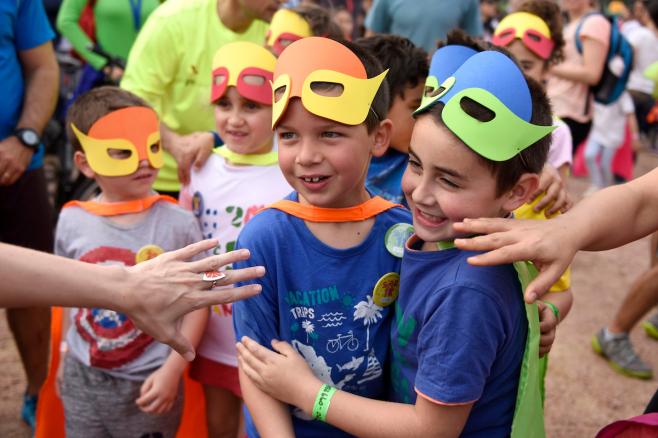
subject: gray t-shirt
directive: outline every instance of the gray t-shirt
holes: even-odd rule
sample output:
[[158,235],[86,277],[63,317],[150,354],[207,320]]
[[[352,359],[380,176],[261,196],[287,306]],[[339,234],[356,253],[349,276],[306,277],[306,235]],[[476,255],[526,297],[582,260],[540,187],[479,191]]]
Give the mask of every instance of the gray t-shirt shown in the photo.
[[[139,222],[127,226],[117,224],[110,219],[92,214],[79,207],[69,207],[62,210],[56,231],[55,254],[87,262],[105,265],[120,265],[131,266],[161,253],[178,249],[202,239],[200,228],[193,214],[184,210],[172,203],[160,201],[153,205]],[[111,310],[95,308],[91,309],[72,308],[67,340],[70,354],[85,365],[99,368],[116,377],[132,380],[143,380],[163,363],[170,353],[169,346],[155,341],[149,336],[137,329],[125,315]]]

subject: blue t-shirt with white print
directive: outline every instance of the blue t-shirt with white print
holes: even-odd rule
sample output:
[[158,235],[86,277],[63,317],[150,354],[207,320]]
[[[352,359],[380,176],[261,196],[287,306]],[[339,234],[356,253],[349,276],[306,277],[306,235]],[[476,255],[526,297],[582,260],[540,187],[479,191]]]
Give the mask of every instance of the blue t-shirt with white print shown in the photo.
[[419,242],[413,237],[404,252],[400,294],[395,306],[395,320],[391,328],[391,401],[414,404],[418,395],[439,404],[457,404],[474,403],[466,423],[460,436],[473,438],[506,437],[510,434],[517,396],[519,377],[526,341],[528,324],[518,275],[512,264],[486,267],[469,265],[467,258],[478,253],[459,250],[455,248],[433,252],[417,250]]
[[[368,236],[357,246],[345,249],[332,248],[315,237],[301,219],[275,209],[263,210],[247,224],[239,236],[236,247],[250,249],[250,260],[233,264],[237,269],[262,264],[267,270],[266,276],[256,281],[264,287],[259,295],[233,304],[234,326],[238,339],[245,335],[268,347],[272,339],[287,340],[302,355],[318,377],[327,384],[365,397],[381,399],[385,397],[386,382],[383,367],[389,348],[390,319],[399,284],[400,259],[387,250],[385,240],[388,229],[399,223],[411,223],[409,211],[396,207],[379,214]],[[325,423],[313,420],[300,411],[290,407],[296,437],[342,437],[350,435]],[[248,437],[257,437],[258,433],[251,418],[246,415]],[[297,201],[297,194],[293,193],[286,198]]]

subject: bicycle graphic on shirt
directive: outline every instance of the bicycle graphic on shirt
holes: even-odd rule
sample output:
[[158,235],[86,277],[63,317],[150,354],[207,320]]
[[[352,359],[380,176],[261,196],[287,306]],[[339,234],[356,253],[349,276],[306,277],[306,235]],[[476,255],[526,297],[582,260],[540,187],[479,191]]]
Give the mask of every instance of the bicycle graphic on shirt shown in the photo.
[[353,336],[353,331],[351,330],[344,334],[339,334],[337,338],[328,340],[326,347],[327,351],[331,353],[335,353],[341,350],[346,347],[350,351],[356,351],[359,346],[359,342],[357,338]]

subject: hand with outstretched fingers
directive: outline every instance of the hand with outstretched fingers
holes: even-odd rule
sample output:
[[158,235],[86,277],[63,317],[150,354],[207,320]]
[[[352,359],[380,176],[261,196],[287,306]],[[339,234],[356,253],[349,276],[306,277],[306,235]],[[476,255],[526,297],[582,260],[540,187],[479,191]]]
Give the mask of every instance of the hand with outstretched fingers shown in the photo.
[[493,218],[466,219],[462,222],[454,224],[454,230],[461,235],[476,235],[469,238],[457,238],[454,242],[457,247],[463,250],[488,252],[467,258],[471,265],[486,266],[512,263],[516,261],[531,261],[540,273],[528,286],[525,292],[525,302],[532,303],[546,293],[570,265],[578,249],[574,240],[569,237],[567,221],[557,218],[549,220],[524,220]]
[[[169,345],[189,361],[194,359],[194,348],[179,330],[179,320],[188,312],[213,305],[229,303],[253,296],[261,291],[261,286],[257,284],[210,290],[210,284],[202,279],[203,273],[211,271],[219,271],[223,266],[248,259],[251,253],[245,249],[208,257],[201,260],[188,262],[188,260],[217,246],[217,240],[205,240],[175,251],[165,253],[147,261],[128,268],[128,284],[116,308],[126,313],[139,328],[159,341]],[[214,286],[225,286],[262,277],[266,272],[263,266],[223,271],[225,276],[216,282]]]

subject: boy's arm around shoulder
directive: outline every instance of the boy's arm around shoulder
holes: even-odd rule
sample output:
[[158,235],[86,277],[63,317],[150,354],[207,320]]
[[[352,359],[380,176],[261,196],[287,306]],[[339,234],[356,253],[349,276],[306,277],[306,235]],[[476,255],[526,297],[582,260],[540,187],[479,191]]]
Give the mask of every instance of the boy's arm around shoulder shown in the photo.
[[[234,264],[234,268],[243,268],[256,265],[266,266],[266,275],[257,281],[263,286],[261,294],[233,304],[233,320],[236,336],[238,340],[243,336],[248,336],[269,347],[271,340],[280,338],[278,327],[278,291],[276,285],[276,277],[273,247],[277,245],[276,239],[277,233],[269,233],[267,216],[271,214],[266,211],[258,214],[243,228],[236,243],[236,249],[248,248],[251,256],[249,260]],[[240,368],[239,373],[242,395],[260,435],[264,437],[295,437],[289,407],[260,390]],[[239,287],[250,282],[237,283]]]
[[330,423],[357,436],[386,437],[410,436],[455,437],[460,435],[467,421],[474,403],[481,397],[487,376],[506,335],[500,303],[481,290],[460,286],[448,286],[443,289],[440,297],[433,293],[427,303],[428,310],[418,334],[416,353],[418,362],[418,368],[413,388],[417,394],[415,406],[364,399],[342,391],[336,394],[330,405],[328,419]]

